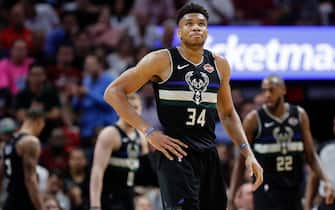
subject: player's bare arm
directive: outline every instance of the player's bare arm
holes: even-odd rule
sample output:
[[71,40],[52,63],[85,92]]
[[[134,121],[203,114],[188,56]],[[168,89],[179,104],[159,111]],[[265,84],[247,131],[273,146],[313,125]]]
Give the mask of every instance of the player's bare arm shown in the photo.
[[306,160],[311,169],[315,175],[319,180],[323,180],[325,183],[325,192],[327,196],[326,199],[326,203],[329,204],[333,202],[334,198],[334,196],[331,190],[331,185],[328,178],[327,177],[323,171],[321,167],[319,159],[314,148],[313,138],[310,129],[310,125],[309,118],[306,112],[303,108],[299,107],[299,111],[301,122],[301,128],[303,137],[305,156],[306,156]]
[[226,130],[235,144],[240,146],[245,145],[241,150],[241,153],[246,159],[245,163],[247,168],[250,172],[250,176],[251,175],[255,174],[256,180],[253,186],[254,190],[258,188],[261,184],[263,180],[263,170],[255,158],[247,140],[247,138],[245,134],[239,117],[234,107],[231,95],[231,90],[229,82],[230,80],[230,68],[228,63],[225,59],[220,56],[216,56],[215,60],[220,74],[222,79],[220,87],[218,94],[217,105],[218,115]]
[[17,149],[19,154],[21,155],[23,162],[24,178],[26,187],[28,190],[29,195],[32,201],[32,202],[37,210],[44,210],[44,207],[42,199],[40,193],[38,189],[37,172],[36,168],[38,163],[39,155],[40,157],[41,147],[39,141],[36,137],[31,136],[27,136],[17,145]]
[[[135,67],[126,71],[122,74],[114,81],[109,85],[105,92],[104,97],[107,103],[109,103],[119,115],[122,118],[135,128],[144,133],[146,133],[152,127],[150,123],[145,121],[130,105],[127,99],[127,95],[137,91],[145,84],[150,81],[154,81],[158,82],[167,79],[170,73],[170,62],[167,50],[162,50],[150,53],[143,58]],[[187,154],[182,148],[187,148],[187,146],[179,140],[171,138],[158,131],[154,131],[146,136],[147,141],[155,148],[163,153],[168,159],[173,160],[173,155],[180,159]]]
[[97,142],[95,147],[93,163],[90,182],[90,202],[91,206],[97,209],[101,207],[101,197],[103,178],[107,165],[108,167],[108,162],[113,150],[117,150],[121,145],[121,138],[119,133],[115,127],[110,126],[103,129],[100,133],[97,139]]
[[311,210],[313,205],[313,201],[317,193],[317,190],[319,186],[319,180],[315,174],[311,171],[309,174],[306,187],[305,196],[304,206],[304,210]]
[[[238,188],[241,184],[245,168],[245,158],[243,155],[239,155],[234,166],[233,171],[231,176],[230,187],[228,197],[228,204],[229,210],[235,210],[236,208],[234,204],[234,199]],[[249,113],[248,114],[243,121],[243,127],[247,138],[249,143],[252,143],[254,136],[254,135],[257,131],[258,127],[257,116],[257,111],[253,111]]]

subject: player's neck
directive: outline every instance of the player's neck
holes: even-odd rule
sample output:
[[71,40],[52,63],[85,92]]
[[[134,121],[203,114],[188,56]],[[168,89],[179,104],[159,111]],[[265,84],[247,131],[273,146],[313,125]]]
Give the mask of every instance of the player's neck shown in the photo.
[[21,127],[19,131],[17,132],[23,133],[27,133],[32,135],[36,135],[37,134],[33,131],[35,130],[33,126],[27,123],[24,123]]
[[184,44],[182,42],[179,48],[179,52],[183,55],[182,56],[189,60],[193,63],[200,63],[202,61],[203,53],[203,47],[199,47],[193,48],[188,47]]
[[135,128],[134,128],[126,122],[124,120],[120,119],[116,124],[126,133],[128,134],[134,132],[135,130]]
[[268,109],[272,115],[273,115],[280,118],[285,114],[287,110],[286,111],[286,106],[284,102],[280,102],[282,103],[279,103],[277,107],[273,109]]

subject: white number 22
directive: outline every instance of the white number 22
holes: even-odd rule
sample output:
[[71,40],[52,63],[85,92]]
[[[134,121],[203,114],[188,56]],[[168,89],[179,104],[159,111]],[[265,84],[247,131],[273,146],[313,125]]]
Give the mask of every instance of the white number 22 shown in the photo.
[[200,124],[202,128],[204,126],[206,121],[205,119],[206,113],[206,109],[203,109],[200,113],[198,117],[197,116],[196,109],[194,108],[187,108],[187,112],[189,113],[188,117],[188,121],[186,121],[186,125],[190,126],[194,126],[196,124]]

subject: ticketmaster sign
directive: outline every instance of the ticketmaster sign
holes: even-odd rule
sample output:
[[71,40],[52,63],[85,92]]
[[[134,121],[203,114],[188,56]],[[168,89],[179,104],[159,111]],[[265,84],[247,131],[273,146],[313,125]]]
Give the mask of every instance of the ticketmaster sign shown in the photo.
[[256,79],[260,79],[267,75],[274,73],[282,75],[286,79],[297,80],[308,79],[314,80],[323,79],[335,79],[335,27],[225,27],[213,26],[209,28],[209,35],[206,44],[206,48],[211,50],[226,57],[230,64],[232,69],[232,79],[239,79],[243,80]]

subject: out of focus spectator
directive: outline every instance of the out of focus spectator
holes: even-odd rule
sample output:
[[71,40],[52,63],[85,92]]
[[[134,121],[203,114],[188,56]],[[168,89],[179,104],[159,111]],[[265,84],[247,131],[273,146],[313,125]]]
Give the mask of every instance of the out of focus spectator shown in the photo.
[[90,40],[88,35],[86,31],[83,31],[79,32],[75,35],[74,40],[75,58],[75,66],[80,69],[83,69],[84,64],[86,56],[91,53],[92,49],[92,41]]
[[143,44],[151,48],[152,49],[156,43],[161,39],[157,30],[157,26],[149,22],[149,14],[145,13],[141,10],[137,10],[134,14],[135,19],[134,20],[134,25],[130,28],[128,29],[128,33],[132,38],[134,41],[135,46],[138,46]]
[[45,195],[44,197],[44,201],[45,209],[48,210],[62,210],[62,209],[58,201],[55,196],[49,195]]
[[135,210],[155,210],[153,205],[149,198],[148,197],[144,195],[140,195],[135,198]]
[[109,66],[109,68],[108,73],[114,77],[118,76],[124,71],[132,64],[134,63],[133,61],[134,45],[133,40],[131,37],[127,36],[123,36],[120,41],[118,45],[118,50],[112,53],[107,56],[106,60]]
[[26,44],[23,40],[19,39],[14,42],[10,52],[10,56],[8,59],[4,59],[0,61],[0,88],[5,88],[9,89],[12,95],[15,96],[18,92],[18,91],[22,90],[25,86],[26,77],[28,72],[29,66],[33,61],[32,59],[27,56],[27,48]]
[[26,17],[25,26],[31,30],[37,32],[42,32],[40,33],[46,34],[59,24],[59,18],[56,12],[50,4],[44,3],[37,3],[36,4],[37,0],[23,0],[24,9]]
[[70,82],[75,82],[73,83],[79,84],[82,78],[82,72],[73,65],[74,63],[75,54],[72,45],[66,44],[61,44],[58,49],[56,58],[56,62],[54,65],[50,65],[47,69],[47,77],[50,82],[60,91],[60,94],[65,93],[62,91],[65,91],[66,87]]
[[238,210],[253,210],[253,198],[252,183],[247,182],[247,183],[242,184],[237,191],[236,196],[234,201],[236,206]]
[[49,176],[48,179],[46,191],[46,193],[56,198],[61,207],[62,210],[70,210],[70,206],[71,206],[69,198],[68,198],[64,192],[63,187],[64,187],[63,178],[58,171],[52,171]]
[[123,34],[123,32],[121,28],[114,26],[110,20],[110,11],[109,7],[105,7],[101,9],[101,12],[97,23],[88,27],[87,29],[90,40],[92,40],[94,45],[97,46],[103,46],[108,48],[109,50],[110,48],[114,49],[120,41],[121,37]]
[[9,18],[9,25],[5,28],[0,31],[0,46],[1,46],[6,49],[10,49],[13,45],[16,40],[21,39],[27,44],[28,48],[32,47],[31,46],[31,30],[27,28],[24,26],[25,16],[23,4],[19,3],[17,3],[11,8]]
[[90,0],[74,0],[76,1],[66,4],[65,4],[63,9],[66,11],[69,11],[74,13],[79,21],[79,26],[81,30],[83,30],[88,26],[95,23],[97,21],[99,12],[100,12],[97,6],[93,4],[92,4]]
[[53,58],[55,57],[57,52],[60,45],[66,43],[72,43],[72,39],[75,34],[78,33],[79,29],[78,22],[76,16],[72,13],[68,12],[64,12],[61,16],[61,21],[62,19],[61,25],[55,28],[48,33],[45,40],[45,51],[48,57]]
[[4,144],[11,139],[12,135],[16,130],[18,127],[18,125],[16,121],[12,118],[7,117],[0,120],[0,152],[2,149]]
[[149,19],[149,23],[154,24],[160,24],[164,22],[164,20],[172,18],[175,16],[176,12],[174,1],[168,0],[135,0],[135,3],[133,9],[135,13],[138,11],[143,12],[143,13],[148,15]]
[[231,0],[189,0],[189,2],[193,2],[202,5],[207,9],[210,16],[209,20],[209,24],[220,24],[227,23],[234,18],[235,14],[235,11],[233,3]]
[[78,148],[71,150],[69,157],[69,161],[67,174],[65,174],[65,187],[69,195],[71,202],[72,210],[76,209],[80,210],[86,207],[87,209],[89,202],[89,178],[88,163],[83,150]]
[[105,90],[107,86],[111,83],[112,79],[109,75],[103,72],[102,65],[96,55],[88,55],[85,60],[85,75],[83,79],[82,85],[78,86],[73,83],[72,92],[73,98],[72,102],[74,110],[78,111],[80,112],[79,123],[81,133],[81,137],[82,143],[86,144],[90,144],[94,135],[95,135],[96,129],[100,128],[106,125],[109,125],[113,123],[117,120],[117,116],[114,110],[104,101],[103,96]]
[[66,143],[67,140],[63,129],[59,128],[56,128],[51,131],[51,134],[46,145],[44,146],[40,159],[41,164],[50,170],[52,169],[65,170],[67,169],[68,157],[68,152],[65,147]]
[[49,59],[49,58],[45,52],[44,46],[45,44],[45,34],[39,31],[34,31],[32,34],[32,42],[31,47],[28,53],[28,55],[34,59],[34,60],[39,61],[39,62],[44,64],[48,63]]
[[163,22],[163,33],[161,37],[159,42],[155,44],[154,48],[156,49],[163,48],[169,48],[173,47],[173,44],[176,27],[176,23],[172,20],[170,19]]
[[20,122],[23,120],[26,110],[32,107],[38,107],[43,109],[46,113],[46,125],[43,130],[40,137],[41,141],[45,142],[51,131],[55,127],[62,123],[61,115],[60,102],[58,94],[56,90],[53,86],[46,82],[46,74],[45,69],[43,65],[38,63],[33,63],[30,67],[28,74],[26,87],[21,91],[17,95],[15,101],[16,114],[17,118]]
[[133,3],[134,0],[115,0],[112,5],[111,10],[111,21],[113,26],[120,28],[126,31],[129,31],[133,24],[134,20],[133,16],[129,15],[129,12],[132,7]]

